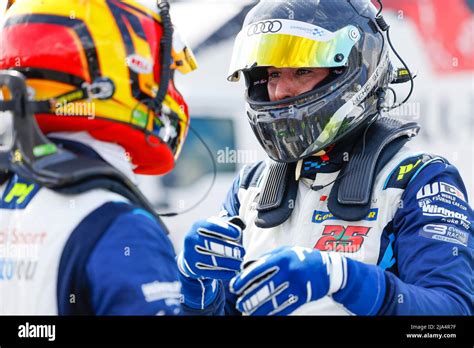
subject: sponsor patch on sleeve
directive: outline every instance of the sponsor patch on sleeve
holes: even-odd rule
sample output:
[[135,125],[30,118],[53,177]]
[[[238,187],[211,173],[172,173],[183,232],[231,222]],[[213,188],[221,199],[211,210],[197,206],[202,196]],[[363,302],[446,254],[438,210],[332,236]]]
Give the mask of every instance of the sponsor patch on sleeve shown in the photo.
[[431,218],[437,218],[437,220],[447,223],[457,225],[469,230],[472,222],[469,216],[469,212],[467,211],[467,207],[463,206],[461,207],[466,209],[461,209],[457,206],[453,204],[445,206],[439,202],[435,202],[428,198],[418,200],[418,204],[423,216]]
[[450,200],[458,199],[466,202],[465,196],[461,190],[454,186],[445,182],[433,182],[435,183],[428,184],[422,187],[417,193],[416,197],[418,200],[424,198],[436,196],[443,196]]
[[151,302],[162,300],[171,299],[179,299],[181,294],[180,292],[181,288],[181,284],[177,281],[173,282],[164,282],[154,281],[154,282],[143,284],[141,286],[142,291],[146,301]]
[[460,229],[455,226],[442,224],[427,224],[419,231],[419,235],[427,238],[461,245],[466,246],[468,245],[469,233]]
[[437,217],[442,222],[462,227],[466,229],[469,229],[472,223],[471,210],[462,191],[456,187],[448,183],[440,181],[427,184],[420,188],[416,195],[417,203],[424,217]]
[[432,156],[425,154],[420,155],[416,156],[406,159],[402,162],[395,169],[390,176],[384,188],[397,188],[402,189],[406,188],[411,179],[418,169],[422,167],[424,163],[425,163],[432,159]]

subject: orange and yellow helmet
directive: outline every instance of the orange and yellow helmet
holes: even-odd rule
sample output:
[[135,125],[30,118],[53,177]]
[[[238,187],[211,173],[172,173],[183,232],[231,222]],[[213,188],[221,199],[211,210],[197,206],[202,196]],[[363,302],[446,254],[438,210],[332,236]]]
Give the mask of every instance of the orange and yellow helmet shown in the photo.
[[137,174],[163,174],[172,170],[186,137],[190,121],[187,105],[175,86],[173,76],[175,69],[185,74],[197,68],[193,54],[173,29],[167,13],[167,7],[154,0],[16,0],[7,11],[1,23],[0,69],[14,69],[26,76],[30,98],[48,107],[36,109],[35,116],[43,133],[86,131],[99,140],[116,143],[125,148]]

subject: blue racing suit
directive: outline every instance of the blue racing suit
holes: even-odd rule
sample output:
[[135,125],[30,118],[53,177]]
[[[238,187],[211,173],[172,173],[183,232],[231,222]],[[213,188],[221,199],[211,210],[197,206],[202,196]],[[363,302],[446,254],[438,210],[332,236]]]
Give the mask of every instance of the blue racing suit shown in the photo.
[[[262,162],[243,169],[232,185],[223,207],[222,216],[240,216],[248,226],[243,232],[242,243],[246,253],[242,264],[258,259],[262,255],[282,246],[296,246],[340,253],[348,260],[344,288],[328,296],[302,305],[292,314],[421,315],[472,315],[474,311],[473,259],[474,253],[473,230],[473,212],[469,204],[466,190],[458,170],[442,158],[414,152],[405,146],[388,163],[376,177],[369,214],[360,221],[342,221],[328,211],[328,199],[333,183],[339,172],[337,161],[332,158],[315,157],[303,163],[299,173],[298,194],[291,216],[281,225],[269,228],[260,228],[255,223],[257,216],[256,206],[267,173],[268,163]],[[228,281],[219,281],[215,291],[207,291],[206,308],[193,308],[188,304],[184,305],[186,314],[213,315],[236,314],[236,296],[230,292]],[[190,284],[183,283],[183,291],[192,288]],[[317,191],[310,189],[311,185],[323,188]]]

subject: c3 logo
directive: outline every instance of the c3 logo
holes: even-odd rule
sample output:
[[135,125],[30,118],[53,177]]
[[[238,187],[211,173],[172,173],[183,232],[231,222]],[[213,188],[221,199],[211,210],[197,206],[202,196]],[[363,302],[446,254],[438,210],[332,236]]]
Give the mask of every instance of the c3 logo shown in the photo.
[[275,33],[279,32],[282,28],[282,26],[283,26],[281,22],[277,20],[272,20],[274,21],[264,21],[256,23],[252,25],[248,28],[247,35],[250,36],[267,33]]

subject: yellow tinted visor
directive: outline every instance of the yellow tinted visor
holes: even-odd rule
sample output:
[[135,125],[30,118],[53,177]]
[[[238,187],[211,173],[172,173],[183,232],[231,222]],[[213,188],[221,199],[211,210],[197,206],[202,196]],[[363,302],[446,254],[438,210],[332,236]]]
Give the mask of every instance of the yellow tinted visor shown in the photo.
[[308,23],[291,20],[276,19],[253,23],[243,28],[236,38],[228,79],[232,81],[239,81],[240,71],[257,67],[271,66],[281,68],[328,68],[346,66],[350,52],[361,36],[360,32],[355,26],[349,25],[333,33],[323,28]]

